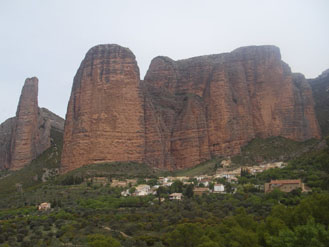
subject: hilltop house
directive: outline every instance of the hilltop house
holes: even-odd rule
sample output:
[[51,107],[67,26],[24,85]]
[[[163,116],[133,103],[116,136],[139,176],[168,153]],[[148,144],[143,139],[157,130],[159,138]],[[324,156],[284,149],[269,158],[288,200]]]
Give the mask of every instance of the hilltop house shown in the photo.
[[175,180],[178,180],[182,182],[185,182],[189,180],[189,177],[185,176],[179,176],[181,177],[176,177]]
[[136,188],[136,191],[133,193],[137,196],[144,196],[149,195],[152,191],[151,192],[151,187],[149,185],[145,184],[140,184],[142,185],[138,185]]
[[208,178],[203,178],[200,182],[200,184],[202,184],[206,187],[208,187],[210,183],[211,181],[212,183],[212,180]]
[[225,193],[225,188],[223,184],[215,184],[214,187],[213,192],[216,193]]
[[182,193],[173,193],[169,195],[169,199],[172,200],[181,200],[183,196]]
[[289,192],[293,190],[301,188],[300,189],[304,192],[305,190],[304,183],[299,179],[297,180],[271,180],[271,182],[269,183],[265,183],[265,193],[268,193],[274,190],[274,189],[278,189],[283,192]]
[[114,187],[126,187],[128,186],[127,181],[114,180],[113,178],[111,185],[109,186]]
[[194,195],[199,196],[201,196],[203,194],[208,194],[210,192],[209,188],[204,188],[198,187],[193,189]]
[[46,202],[43,202],[45,203],[42,203],[38,206],[38,210],[41,211],[46,211],[51,209],[51,204]]

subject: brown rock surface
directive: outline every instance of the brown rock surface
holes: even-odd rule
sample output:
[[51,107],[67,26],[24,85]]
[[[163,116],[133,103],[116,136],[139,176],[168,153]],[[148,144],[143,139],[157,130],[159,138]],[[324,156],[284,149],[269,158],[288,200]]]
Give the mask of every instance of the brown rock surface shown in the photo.
[[14,117],[9,119],[8,119],[0,125],[0,170],[4,169],[8,169],[10,168],[11,160],[11,142],[13,135],[14,128],[16,124],[16,118]]
[[26,79],[25,83],[23,87],[18,106],[16,114],[16,124],[12,141],[11,146],[11,164],[10,169],[15,170],[21,169],[25,165],[29,163],[32,159],[36,157],[37,149],[36,144],[39,137],[38,134],[38,79],[35,77]]
[[240,147],[255,137],[281,136],[300,141],[315,137],[319,138],[320,134],[316,118],[314,114],[312,92],[304,77],[297,74],[292,74],[289,67],[281,61],[281,57],[279,49],[273,46],[242,47],[230,53],[198,57],[177,61],[164,57],[157,57],[152,62],[143,83],[145,94],[148,98],[145,109],[146,141],[146,162],[152,161],[149,157],[166,157],[150,164],[163,168],[171,169],[189,167],[193,166],[215,155],[232,155],[240,152]]
[[51,146],[51,140],[50,133],[53,128],[60,132],[63,132],[64,126],[64,120],[47,109],[38,107],[38,79],[34,77],[26,79],[20,98],[16,114],[16,117],[9,119],[0,125],[0,169],[6,169],[17,170],[22,168],[28,164],[40,154]]
[[312,88],[315,104],[315,109],[318,121],[321,128],[322,134],[324,137],[329,136],[329,69],[325,71],[321,74],[321,75],[314,79],[310,79],[309,82]]
[[64,140],[64,146],[62,156],[62,171],[65,172],[79,167],[86,164],[102,162],[123,161],[135,161],[139,162],[143,161],[145,145],[144,134],[145,129],[144,124],[143,95],[142,97],[140,89],[139,71],[135,57],[129,49],[121,47],[117,45],[99,45],[89,50],[78,71],[75,77],[66,117]]
[[101,45],[93,48],[88,52],[75,77],[66,120],[62,161],[62,171],[68,171],[87,164],[116,161],[136,161],[143,162],[162,169],[177,169],[190,167],[218,155],[233,155],[239,153],[241,146],[256,137],[282,136],[298,141],[320,137],[319,127],[314,113],[312,93],[304,77],[298,74],[292,74],[288,65],[282,62],[279,48],[272,46],[256,46],[239,48],[230,53],[197,57],[178,61],[165,57],[158,57],[153,59],[144,80],[140,85],[138,68],[134,56],[128,49],[113,45]]

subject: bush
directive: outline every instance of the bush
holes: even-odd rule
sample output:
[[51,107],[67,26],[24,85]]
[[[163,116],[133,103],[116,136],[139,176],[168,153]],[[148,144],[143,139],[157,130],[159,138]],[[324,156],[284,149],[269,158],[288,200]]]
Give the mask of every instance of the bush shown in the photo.
[[75,185],[80,184],[84,181],[83,177],[70,175],[68,176],[66,176],[61,182],[62,185]]
[[101,234],[92,234],[87,237],[88,241],[88,245],[91,247],[119,247],[121,246],[120,242],[119,242],[115,239],[110,236],[105,236]]

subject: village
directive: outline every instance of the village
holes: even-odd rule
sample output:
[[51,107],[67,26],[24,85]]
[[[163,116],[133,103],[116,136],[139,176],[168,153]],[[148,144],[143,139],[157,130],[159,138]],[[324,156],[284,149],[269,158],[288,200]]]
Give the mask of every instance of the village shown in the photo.
[[[222,160],[220,166],[213,175],[179,176],[169,176],[146,178],[115,179],[110,177],[102,176],[96,176],[90,177],[85,180],[88,186],[107,186],[119,189],[121,197],[140,197],[153,195],[159,198],[159,203],[166,200],[175,201],[179,201],[186,197],[200,196],[207,194],[235,194],[238,190],[240,183],[239,179],[246,174],[250,177],[256,176],[257,174],[270,169],[276,168],[280,169],[286,167],[287,164],[283,162],[270,163],[252,166],[245,166],[239,167],[232,165],[231,160]],[[298,189],[302,192],[309,192],[312,190],[302,183],[301,179],[289,179],[287,180],[273,180],[264,184],[249,184],[255,190],[259,192],[269,193],[275,190],[279,190],[283,192],[289,192]],[[38,207],[38,211],[47,211],[51,209],[52,205],[48,202],[43,202]]]
[[[179,183],[183,186],[190,186],[194,196],[200,196],[204,194],[215,193],[235,193],[237,189],[234,185],[238,184],[238,180],[242,172],[246,172],[251,175],[255,175],[269,169],[276,168],[282,168],[287,165],[283,162],[279,162],[264,164],[257,166],[247,166],[235,168],[231,168],[231,160],[223,160],[220,167],[216,171],[214,175],[182,176],[171,176],[155,178],[146,178],[142,180],[136,179],[124,179],[120,180],[116,179],[110,179],[107,177],[94,177],[89,179],[95,184],[108,185],[111,187],[118,187],[124,189],[121,193],[121,196],[127,197],[128,196],[137,196],[159,195],[158,190],[160,187],[169,188],[175,183]],[[307,190],[301,180],[274,180],[269,183],[256,187],[260,190],[264,190],[267,193],[277,188],[282,191],[287,192],[299,188],[303,191]],[[175,192],[169,194],[168,200],[181,200],[184,196],[182,192]]]
[[[159,197],[159,201],[170,200],[182,200],[184,196],[202,196],[204,194],[217,194],[236,193],[241,175],[246,172],[249,176],[255,176],[260,173],[269,169],[276,168],[281,169],[287,165],[283,162],[279,162],[264,164],[257,166],[231,167],[231,160],[223,160],[214,175],[180,176],[170,176],[154,178],[147,178],[117,179],[113,179],[109,177],[94,176],[87,179],[87,183],[91,184],[94,186],[108,186],[120,189],[122,197],[140,197],[152,195]],[[265,193],[269,193],[274,190],[277,189],[283,192],[289,192],[296,189],[299,189],[303,192],[308,192],[311,190],[299,179],[289,180],[273,180],[262,185],[253,185],[254,188]],[[50,203],[43,203],[39,205],[39,211],[48,211],[51,207]],[[183,186],[185,189],[185,195],[182,190]],[[187,189],[190,192],[186,193]]]

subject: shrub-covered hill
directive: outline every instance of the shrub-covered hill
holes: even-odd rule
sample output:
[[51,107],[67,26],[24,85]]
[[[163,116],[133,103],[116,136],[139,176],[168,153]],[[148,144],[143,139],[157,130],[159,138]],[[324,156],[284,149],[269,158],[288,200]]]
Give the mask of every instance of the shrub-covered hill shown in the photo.
[[[84,178],[98,176],[102,176],[112,178],[131,178],[163,176],[167,175],[176,176],[193,176],[205,174],[211,175],[215,173],[220,164],[222,157],[218,157],[200,164],[191,168],[169,172],[153,169],[147,165],[143,164],[130,162],[126,163],[119,162],[89,165],[80,168],[72,171],[64,175],[57,176],[60,166],[61,153],[62,147],[62,134],[52,130],[53,143],[51,147],[34,160],[29,165],[18,171],[11,172],[5,171],[1,173],[0,182],[0,194],[29,189],[56,178],[59,182],[69,176]],[[286,161],[303,153],[317,148],[318,141],[314,140],[310,140],[305,142],[297,142],[281,137],[273,137],[265,139],[255,139],[245,146],[242,150],[241,154],[231,158],[233,162],[236,166],[250,164],[258,164],[262,162]]]
[[114,162],[112,163],[106,163],[87,165],[80,168],[76,169],[61,176],[59,179],[60,180],[66,177],[70,176],[87,178],[91,177],[95,177],[100,176],[98,177],[121,178],[137,178],[142,177],[140,178],[151,177],[156,176],[158,172],[147,165],[142,163],[128,162]]
[[[282,137],[272,137],[264,139],[258,138],[254,139],[242,148],[241,154],[231,157],[232,165],[234,167],[242,166],[247,165],[257,165],[262,163],[266,163],[280,161],[288,161],[305,153],[323,148],[324,142],[320,142],[314,139],[308,140],[304,142],[298,142]],[[176,176],[194,176],[204,174],[211,175],[215,174],[216,170],[220,167],[220,164],[224,157],[217,157],[202,163],[194,167],[167,173]]]
[[282,137],[272,137],[265,139],[257,138],[253,140],[241,149],[241,154],[232,157],[232,162],[239,165],[244,165],[248,164],[251,165],[255,165],[261,163],[265,163],[279,161],[287,161],[299,156],[304,153],[314,149],[318,148],[319,141],[315,139],[311,139],[303,142],[298,142]]
[[[188,185],[174,187],[174,183],[169,189],[163,191],[160,196],[167,198],[171,192],[183,192],[185,196],[181,201],[166,200],[160,204],[157,196],[135,197],[123,197],[119,194],[123,189],[95,183],[81,182],[71,185],[63,184],[64,178],[71,177],[95,176],[107,169],[110,175],[115,165],[103,164],[75,171],[26,190],[3,194],[0,203],[0,246],[116,246],[131,247],[162,246],[175,247],[182,246],[203,247],[207,246],[218,247],[230,247],[234,246],[253,247],[288,247],[313,246],[326,247],[329,241],[329,201],[328,184],[329,148],[319,150],[312,150],[289,162],[286,168],[269,170],[255,177],[247,174],[239,179],[238,183],[233,185],[237,193],[215,194],[196,196],[186,194]],[[287,193],[276,191],[266,194],[259,190],[259,185],[271,179],[294,178],[301,177],[314,191],[306,195],[297,190]],[[42,202],[49,202],[53,205],[51,211],[41,212],[35,207]],[[127,164],[126,170],[131,169],[130,177],[134,172],[133,167],[139,164]],[[152,172],[147,176],[155,176]]]
[[264,172],[258,175],[259,182],[266,182],[272,179],[300,179],[304,182],[310,187],[314,189],[318,189],[329,190],[329,137],[326,137],[327,147],[319,150],[314,150],[304,153],[298,157],[292,160],[288,164],[288,166],[282,169],[271,169]]

